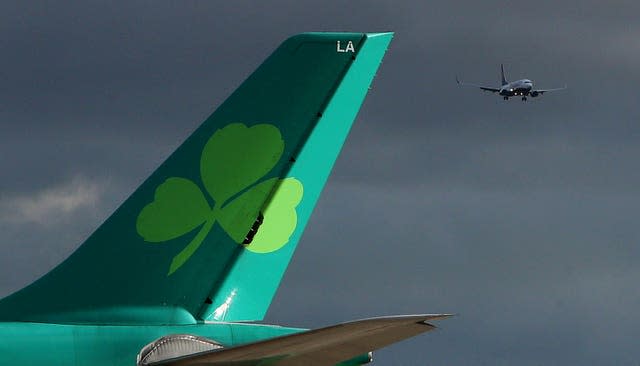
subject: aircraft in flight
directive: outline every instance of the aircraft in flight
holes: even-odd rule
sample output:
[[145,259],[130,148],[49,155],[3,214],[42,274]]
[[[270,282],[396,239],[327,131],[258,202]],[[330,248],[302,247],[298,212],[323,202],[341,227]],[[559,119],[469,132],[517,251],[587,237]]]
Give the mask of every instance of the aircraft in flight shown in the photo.
[[489,91],[495,93],[497,93],[502,96],[504,100],[508,100],[511,97],[521,96],[522,101],[526,101],[528,96],[535,97],[541,96],[543,93],[566,89],[566,87],[550,89],[533,89],[533,82],[529,79],[523,79],[511,82],[508,82],[505,77],[503,64],[501,64],[501,87],[490,87],[463,82],[461,82],[456,75],[456,81],[459,85],[466,86],[472,86],[477,87],[485,91]]
[[391,40],[393,33],[306,33],[288,38],[213,114],[204,121],[182,145],[66,260],[30,285],[0,300],[0,365],[95,366],[216,366],[361,365],[371,361],[370,351],[435,328],[429,321],[445,318],[446,314],[405,315],[367,319],[312,330],[261,324],[324,185]]

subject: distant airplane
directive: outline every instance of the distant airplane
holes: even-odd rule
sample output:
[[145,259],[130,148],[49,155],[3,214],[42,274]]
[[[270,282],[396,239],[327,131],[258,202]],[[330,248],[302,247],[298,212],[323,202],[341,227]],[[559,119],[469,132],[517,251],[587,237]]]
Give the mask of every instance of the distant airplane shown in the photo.
[[497,88],[462,82],[461,82],[456,75],[456,81],[459,85],[468,86],[474,86],[486,91],[497,93],[502,96],[504,100],[508,100],[510,97],[521,96],[523,101],[527,101],[527,96],[538,97],[544,93],[554,91],[566,89],[566,87],[550,89],[533,89],[533,82],[529,79],[523,79],[511,82],[508,82],[505,77],[503,65],[501,63],[501,87]]
[[429,314],[371,318],[312,330],[261,324],[284,274],[323,187],[390,42],[393,33],[305,33],[286,40],[145,182],[65,261],[33,283],[0,301],[0,365],[95,366],[218,366],[361,365],[371,361],[370,351],[436,328],[430,322],[449,315]]

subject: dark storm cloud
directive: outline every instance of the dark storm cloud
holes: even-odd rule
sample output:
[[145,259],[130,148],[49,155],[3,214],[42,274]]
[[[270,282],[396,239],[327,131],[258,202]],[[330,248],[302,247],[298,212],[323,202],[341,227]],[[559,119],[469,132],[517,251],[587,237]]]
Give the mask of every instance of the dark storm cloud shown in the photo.
[[[315,327],[359,317],[408,312],[454,312],[458,317],[440,322],[443,329],[378,353],[378,364],[506,365],[629,364],[637,362],[640,319],[634,311],[640,304],[637,286],[640,265],[639,234],[636,223],[640,201],[640,175],[637,168],[640,111],[637,107],[640,50],[637,2],[447,2],[346,1],[317,4],[297,1],[256,2],[151,2],[59,4],[0,4],[0,168],[5,174],[0,186],[0,238],[5,253],[0,260],[0,293],[6,294],[27,284],[66,257],[288,35],[311,30],[396,31],[396,35],[266,320],[270,322]],[[499,83],[499,63],[505,63],[508,78],[530,77],[540,87],[570,86],[568,90],[524,103],[457,86],[454,78],[491,85]]]

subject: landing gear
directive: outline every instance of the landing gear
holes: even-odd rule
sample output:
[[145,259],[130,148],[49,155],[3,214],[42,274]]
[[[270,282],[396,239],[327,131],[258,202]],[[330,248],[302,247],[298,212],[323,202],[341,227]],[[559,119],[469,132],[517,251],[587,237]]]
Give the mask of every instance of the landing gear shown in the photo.
[[522,99],[522,101],[527,101],[527,97],[525,96],[523,96]]
[[503,98],[504,100],[508,100],[510,98],[508,96],[504,96]]

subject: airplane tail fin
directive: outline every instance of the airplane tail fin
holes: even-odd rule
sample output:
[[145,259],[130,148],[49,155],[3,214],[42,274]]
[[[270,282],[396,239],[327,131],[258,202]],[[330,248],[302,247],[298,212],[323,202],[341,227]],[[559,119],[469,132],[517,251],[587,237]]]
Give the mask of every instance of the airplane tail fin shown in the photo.
[[220,321],[243,321],[263,319],[313,209],[392,37],[393,33],[306,33],[287,39],[67,260],[31,285],[0,301],[0,321],[123,324],[187,324],[205,320]]
[[508,84],[508,82],[505,77],[504,68],[503,64],[501,64],[501,85],[503,86],[507,84]]

